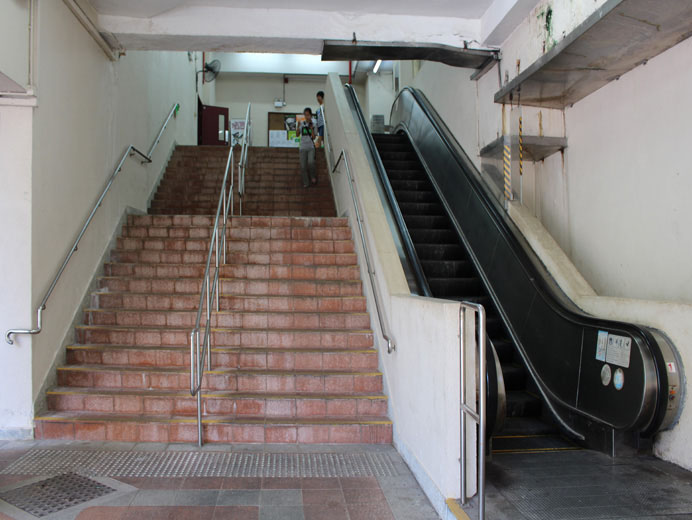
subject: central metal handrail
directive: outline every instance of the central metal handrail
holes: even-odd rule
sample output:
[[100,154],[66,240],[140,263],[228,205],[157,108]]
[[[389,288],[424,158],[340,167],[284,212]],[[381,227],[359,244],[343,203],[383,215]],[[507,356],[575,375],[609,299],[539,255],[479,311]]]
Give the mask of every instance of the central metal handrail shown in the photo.
[[66,257],[50,285],[45,295],[37,309],[37,324],[36,328],[30,329],[11,329],[6,332],[5,337],[7,344],[13,345],[12,335],[23,334],[33,335],[38,334],[42,331],[42,313],[46,309],[48,301],[74,253],[77,251],[79,243],[86,232],[97,211],[123,166],[127,158],[137,155],[142,159],[141,164],[151,163],[153,152],[158,144],[171,118],[176,115],[180,105],[176,102],[171,109],[148,153],[146,154],[131,144],[126,149],[115,169],[109,178],[105,187],[97,200]]
[[251,145],[251,103],[248,103],[243,136],[243,142],[238,163],[238,173],[239,181],[238,185],[239,203],[239,213],[242,217],[242,204],[245,191],[245,177],[247,162],[248,149]]
[[355,180],[350,169],[345,149],[342,149],[331,171],[335,173],[342,159],[346,167],[349,185],[352,197],[357,221],[368,273],[375,303],[380,329],[382,336],[387,342],[387,352],[390,354],[397,348],[384,322],[378,287],[375,280],[376,276],[371,264],[369,249],[365,235],[361,213],[357,196],[355,190]]
[[[486,438],[486,314],[483,305],[471,302],[462,301],[460,305],[459,315],[460,319],[459,329],[460,333],[460,471],[461,503],[467,504],[467,487],[466,468],[467,464],[466,449],[466,416],[470,417],[478,426],[477,457],[478,470],[477,475],[477,490],[479,513],[478,520],[485,520],[485,460]],[[477,317],[476,339],[478,366],[477,378],[479,389],[474,392],[473,399],[478,401],[478,406],[476,410],[467,402],[466,375],[465,320],[464,313],[465,309],[473,311]]]
[[[209,239],[209,249],[203,278],[199,304],[194,327],[190,333],[190,392],[192,396],[197,398],[198,445],[202,447],[203,441],[201,388],[203,383],[205,359],[207,363],[207,369],[211,371],[212,365],[210,349],[211,341],[212,305],[219,311],[219,284],[220,262],[222,258],[226,264],[226,232],[229,214],[228,210],[232,206],[233,192],[232,183],[229,187],[229,173],[232,180],[234,173],[234,146],[230,147],[214,223]],[[203,339],[200,343],[200,331],[202,327],[202,316],[203,310],[205,315],[204,334]],[[212,283],[211,264],[214,257],[214,271]],[[219,224],[222,216],[223,223]]]

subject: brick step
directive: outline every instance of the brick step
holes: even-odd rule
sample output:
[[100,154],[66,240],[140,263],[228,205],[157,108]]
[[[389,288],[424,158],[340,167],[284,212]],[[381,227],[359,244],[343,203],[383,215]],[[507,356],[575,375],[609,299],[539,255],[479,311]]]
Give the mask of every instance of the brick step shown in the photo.
[[[229,219],[228,227],[235,227],[268,228],[281,227],[349,227],[348,219],[343,217],[286,217],[264,216],[235,216]],[[211,227],[214,223],[214,216],[169,215],[165,216],[149,215],[128,215],[128,225],[147,226],[159,226],[168,227],[172,226],[183,227],[195,226],[204,227]]]
[[[211,346],[259,348],[333,348],[338,349],[347,348],[358,349],[371,348],[374,344],[372,330],[345,330],[333,329],[328,331],[288,329],[235,329],[211,328]],[[190,328],[167,328],[83,325],[75,326],[76,342],[80,344],[147,346],[189,346]]]
[[[327,370],[352,371],[377,370],[378,366],[377,352],[373,349],[358,350],[348,349],[270,349],[212,348],[212,366],[216,368],[256,369],[269,370]],[[66,350],[68,365],[112,365],[138,367],[182,368],[190,366],[190,352],[188,347],[142,347],[107,345],[69,345]]]
[[[330,190],[323,190],[302,187],[294,189],[286,189],[274,193],[268,189],[258,189],[256,194],[247,189],[243,201],[243,205],[252,204],[295,203],[300,202],[309,205],[323,205],[330,204]],[[189,187],[185,189],[185,194],[173,192],[160,194],[151,203],[150,208],[171,207],[179,206],[184,207],[196,205],[216,208],[220,197],[220,190],[210,193],[196,193],[197,188]],[[239,197],[235,197],[235,204],[236,213],[239,209]],[[314,194],[317,190],[319,197]],[[325,198],[317,201],[316,198]],[[305,193],[309,190],[313,193]]]
[[[298,198],[292,201],[286,202],[272,202],[249,204],[247,197],[243,205],[243,215],[264,215],[268,214],[284,216],[329,216],[334,214],[334,207],[331,201],[309,202],[304,199]],[[196,202],[188,204],[175,203],[164,205],[151,205],[148,211],[152,214],[177,215],[182,214],[215,216],[217,208],[216,202],[207,204]],[[278,210],[298,212],[303,213],[261,213],[262,210],[267,211]],[[239,206],[236,206],[236,212],[240,213]]]
[[[300,329],[298,330],[319,329],[323,331],[336,330],[366,330],[371,327],[368,313],[360,313],[262,312],[214,311],[211,317],[211,326],[215,328],[246,328],[250,329],[285,330]],[[184,310],[156,311],[129,309],[98,309],[92,308],[83,310],[84,323],[89,325],[161,327],[180,327],[191,328],[195,326],[197,312]],[[206,316],[202,313],[201,325],[206,327]]]
[[[219,306],[221,310],[256,312],[367,312],[367,300],[362,296],[325,297],[307,296],[236,296],[222,294],[219,298]],[[91,292],[90,306],[94,308],[105,309],[119,309],[124,308],[142,310],[197,310],[200,298],[199,294],[167,294],[101,292]]]
[[[263,279],[292,278],[305,268],[314,269],[328,267],[336,268],[345,267],[357,267],[357,258],[355,254],[347,253],[332,254],[290,253],[226,253],[226,264],[221,263],[219,267],[219,277],[224,278]],[[104,267],[104,276],[116,276],[162,278],[203,278],[206,266],[202,264],[161,264],[122,262],[105,262]],[[319,274],[323,275],[328,271],[320,270]],[[211,268],[215,270],[213,263]]]
[[[362,283],[359,279],[327,280],[255,279],[256,280],[226,279],[220,279],[220,294],[224,296],[324,296],[362,296]],[[116,277],[101,277],[98,283],[100,289],[121,293],[125,292],[134,293],[165,294],[194,294],[199,298],[203,281],[188,279],[159,279]]]
[[[336,239],[325,240],[315,239],[298,239],[288,238],[282,239],[260,238],[250,238],[246,239],[234,237],[226,242],[227,251],[234,252],[252,252],[267,253],[271,252],[290,253],[354,253],[354,248],[352,240]],[[208,252],[210,239],[188,238],[136,238],[120,237],[117,238],[115,251],[203,251]],[[233,230],[229,230],[229,235],[233,235]]]
[[[279,418],[235,419],[222,416],[203,416],[203,437],[205,442],[240,443],[371,443],[390,444],[392,440],[392,422],[383,418],[319,418],[309,419]],[[87,440],[96,441],[197,443],[197,424],[195,418],[182,416],[161,417],[137,415],[110,415],[82,413],[64,413],[57,412],[36,417],[36,434],[37,439]]]
[[[247,243],[234,246],[227,240],[226,266],[230,262],[256,265],[269,264],[273,257],[283,262],[277,263],[274,267],[286,267],[292,264],[295,266],[310,267],[310,261],[313,267],[320,268],[337,267],[346,269],[355,265],[342,265],[337,263],[336,258],[325,257],[320,255],[353,255],[353,245],[350,241],[350,247],[345,245],[323,244],[323,251],[300,251],[298,250],[311,248],[302,242],[298,242],[294,245],[277,246],[276,249],[294,249],[298,251],[277,251],[270,245],[268,251],[264,245],[252,245]],[[115,249],[111,252],[109,263],[144,264],[198,264],[206,266],[209,250],[190,251]],[[290,258],[275,256],[287,254],[297,255]],[[216,258],[215,250],[212,254],[212,266]]]
[[[348,240],[352,238],[350,228],[346,226],[318,227],[243,227],[227,225],[226,232],[227,239],[234,240],[276,239],[289,240]],[[128,225],[122,227],[122,237],[138,239],[189,240],[208,240],[213,230],[212,226],[183,227],[175,226],[142,226]]]
[[[219,278],[250,279],[328,279],[333,276],[337,279],[355,279],[352,271],[357,271],[356,258],[355,254],[262,254],[230,253],[226,255],[228,263],[219,265]],[[201,279],[204,275],[205,265],[195,264],[161,264],[108,262],[104,267],[104,276],[115,277],[143,277],[156,279],[171,278],[188,278]],[[212,275],[215,275],[215,268],[212,263]]]
[[[202,389],[247,392],[291,393],[296,392],[313,394],[336,393],[382,393],[382,374],[377,372],[311,371],[288,371],[248,370],[214,368],[204,374]],[[138,367],[95,365],[66,365],[57,368],[57,386],[89,388],[113,388],[171,390],[185,391],[190,389],[190,370],[185,368]]]
[[[387,400],[385,396],[374,394],[355,395],[337,394],[314,395],[308,394],[274,394],[242,393],[223,391],[203,391],[202,396],[202,413],[206,415],[222,415],[228,418],[316,418],[339,417],[345,418],[370,417],[385,417],[387,412]],[[141,391],[92,388],[81,390],[69,387],[58,387],[46,393],[49,410],[60,412],[74,412],[144,414],[158,416],[166,416],[177,415],[182,416],[197,415],[197,399],[188,392],[140,390]]]
[[[326,209],[314,209],[306,210],[275,208],[250,209],[243,209],[243,215],[251,215],[262,216],[271,215],[285,217],[323,217],[329,214],[335,214],[333,206],[328,212]],[[180,208],[165,208],[163,209],[150,209],[149,214],[157,216],[172,216],[181,214]],[[201,209],[187,209],[185,214],[192,216],[208,216],[212,214],[209,210],[203,208]]]

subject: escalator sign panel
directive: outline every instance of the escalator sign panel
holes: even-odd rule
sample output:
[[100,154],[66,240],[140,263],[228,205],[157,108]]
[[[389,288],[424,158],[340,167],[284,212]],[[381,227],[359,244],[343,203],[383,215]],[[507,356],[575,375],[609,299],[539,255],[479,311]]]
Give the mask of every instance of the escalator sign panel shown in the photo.
[[632,339],[629,337],[610,334],[606,331],[598,331],[596,355],[596,360],[625,368],[629,368]]
[[596,359],[599,361],[606,362],[606,356],[608,336],[608,332],[604,331],[598,331],[597,344]]

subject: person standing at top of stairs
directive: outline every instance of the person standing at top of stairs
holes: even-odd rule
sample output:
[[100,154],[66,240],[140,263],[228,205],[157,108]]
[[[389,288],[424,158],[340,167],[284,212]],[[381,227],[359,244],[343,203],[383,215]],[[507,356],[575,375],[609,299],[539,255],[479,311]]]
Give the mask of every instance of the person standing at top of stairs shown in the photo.
[[312,116],[312,109],[307,106],[304,110],[304,121],[300,121],[297,128],[300,139],[300,162],[303,187],[306,188],[317,183],[315,163],[315,146],[314,139],[316,134]]

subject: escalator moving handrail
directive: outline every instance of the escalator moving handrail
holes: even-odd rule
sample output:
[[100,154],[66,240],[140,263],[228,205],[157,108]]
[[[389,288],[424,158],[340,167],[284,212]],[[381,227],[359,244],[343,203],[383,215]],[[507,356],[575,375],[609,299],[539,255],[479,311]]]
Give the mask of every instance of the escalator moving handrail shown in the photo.
[[358,121],[362,130],[361,134],[365,137],[371,156],[374,160],[375,166],[401,236],[404,248],[409,261],[413,270],[417,285],[423,296],[432,297],[432,294],[423,271],[422,266],[414,247],[411,237],[397,201],[375,142],[365,120],[355,89],[350,84],[346,84],[345,88],[351,97],[358,117]]

